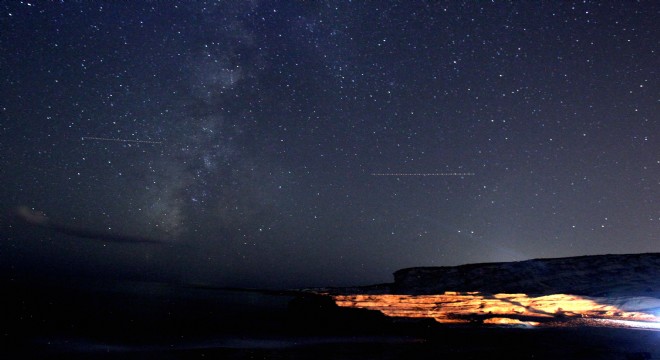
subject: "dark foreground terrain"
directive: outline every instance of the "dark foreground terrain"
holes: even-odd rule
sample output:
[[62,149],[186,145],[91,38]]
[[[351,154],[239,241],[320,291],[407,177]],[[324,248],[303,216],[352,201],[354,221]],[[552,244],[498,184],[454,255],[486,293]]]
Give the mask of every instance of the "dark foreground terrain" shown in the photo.
[[184,358],[255,359],[481,359],[498,357],[513,359],[660,359],[660,331],[598,327],[576,324],[569,327],[541,328],[510,328],[476,325],[448,326],[426,319],[400,319],[388,317],[374,311],[337,307],[330,298],[307,292],[252,291],[208,288],[197,286],[155,283],[124,282],[110,283],[59,283],[4,279],[2,283],[2,359],[55,358],[80,359],[173,359]]

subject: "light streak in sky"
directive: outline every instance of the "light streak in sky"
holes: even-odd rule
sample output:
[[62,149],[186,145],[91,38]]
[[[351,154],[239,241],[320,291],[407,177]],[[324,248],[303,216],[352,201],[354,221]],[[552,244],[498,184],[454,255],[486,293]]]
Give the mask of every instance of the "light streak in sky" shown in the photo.
[[161,141],[137,140],[125,139],[104,138],[102,137],[93,137],[85,136],[80,139],[84,141],[87,140],[108,141],[120,142],[135,143],[161,144],[163,142]]
[[473,176],[476,174],[474,173],[372,173],[369,175],[374,176]]

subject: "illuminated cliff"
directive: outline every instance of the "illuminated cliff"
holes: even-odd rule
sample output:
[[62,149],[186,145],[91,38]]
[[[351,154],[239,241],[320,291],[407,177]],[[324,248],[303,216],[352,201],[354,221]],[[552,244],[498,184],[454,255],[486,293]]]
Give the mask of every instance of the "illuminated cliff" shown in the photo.
[[660,254],[636,254],[632,255],[610,255],[552,259],[539,259],[509,263],[473,264],[454,267],[414,268],[400,270],[395,273],[395,283],[386,285],[345,289],[331,289],[328,293],[339,307],[360,308],[379,311],[388,316],[403,318],[430,318],[442,323],[521,324],[533,326],[543,324],[565,324],[572,321],[609,326],[628,326],[636,324],[641,327],[654,328],[660,327]]
[[660,299],[650,298],[620,298],[616,299],[598,298],[561,294],[532,297],[522,294],[502,294],[486,295],[478,293],[464,293],[447,292],[440,295],[419,295],[367,294],[339,295],[332,296],[336,304],[342,307],[350,307],[377,310],[388,316],[407,318],[431,318],[441,323],[464,323],[477,322],[489,324],[517,324],[538,325],[542,323],[559,322],[574,319],[595,319],[636,321],[652,323],[656,322],[660,323],[660,316],[655,315],[654,309],[660,309]]

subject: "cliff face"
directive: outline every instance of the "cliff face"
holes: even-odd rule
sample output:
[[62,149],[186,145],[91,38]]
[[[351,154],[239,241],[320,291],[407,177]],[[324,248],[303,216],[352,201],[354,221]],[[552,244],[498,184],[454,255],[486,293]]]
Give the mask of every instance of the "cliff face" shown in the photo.
[[478,322],[486,324],[509,324],[562,326],[571,321],[580,321],[591,326],[630,326],[656,329],[660,323],[660,253],[590,256],[549,259],[537,259],[519,262],[475,264],[452,267],[424,267],[403,269],[396,272],[394,284],[365,287],[334,289],[328,292],[338,306],[343,307],[376,310],[388,316],[402,318],[431,318],[441,323],[457,323]]
[[592,319],[640,322],[639,327],[658,328],[660,317],[657,313],[660,308],[660,299],[648,297],[628,297],[604,298],[559,294],[534,297],[530,297],[525,294],[499,294],[487,295],[479,293],[463,293],[448,292],[437,295],[362,294],[338,295],[332,296],[336,304],[341,307],[376,310],[388,316],[402,318],[431,318],[441,323],[459,323],[480,322],[490,324],[536,325],[552,323],[563,323],[575,319],[585,320]]
[[447,291],[491,293],[521,293],[531,295],[569,294],[591,296],[647,296],[660,298],[660,253],[586,256],[548,259],[536,259],[517,262],[473,264],[451,267],[418,267],[399,270],[394,273],[395,282],[391,286],[391,293],[416,295],[429,294],[441,294]]

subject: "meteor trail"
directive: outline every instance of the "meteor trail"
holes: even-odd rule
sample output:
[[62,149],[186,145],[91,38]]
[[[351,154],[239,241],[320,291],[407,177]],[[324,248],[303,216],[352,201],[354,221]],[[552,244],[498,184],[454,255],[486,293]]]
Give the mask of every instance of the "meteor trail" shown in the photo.
[[476,174],[474,173],[372,173],[371,176],[473,176]]
[[83,141],[88,140],[109,141],[120,142],[139,143],[160,144],[163,142],[161,141],[155,141],[141,140],[119,139],[97,137],[96,137],[93,137],[85,136],[80,139]]

